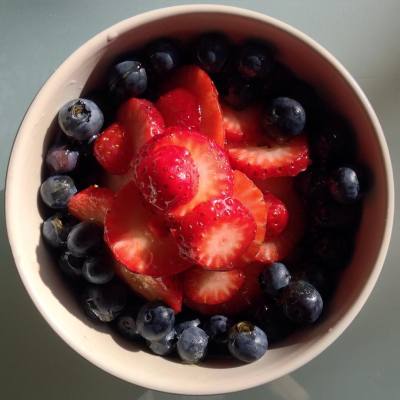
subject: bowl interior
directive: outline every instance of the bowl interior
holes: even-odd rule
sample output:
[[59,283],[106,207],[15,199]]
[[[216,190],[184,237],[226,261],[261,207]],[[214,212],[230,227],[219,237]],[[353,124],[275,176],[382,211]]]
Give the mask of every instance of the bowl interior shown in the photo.
[[[366,299],[380,270],[378,257],[382,257],[382,244],[387,233],[390,176],[382,148],[384,141],[376,132],[376,123],[363,102],[341,72],[315,48],[280,23],[257,14],[248,12],[196,7],[190,10],[181,8],[173,14],[166,10],[146,14],[123,22],[98,35],[70,57],[51,78],[36,98],[24,120],[13,150],[7,182],[7,226],[14,256],[24,283],[39,309],[52,326],[73,348],[100,367],[126,380],[155,389],[179,393],[194,394],[220,393],[244,389],[272,380],[302,365],[321,351],[337,337],[354,317]],[[373,172],[375,185],[366,200],[355,253],[351,266],[347,269],[329,309],[328,316],[321,324],[290,339],[285,345],[271,350],[259,362],[248,365],[240,365],[229,362],[211,362],[192,367],[149,354],[110,335],[107,329],[92,325],[83,315],[58,273],[40,238],[41,218],[37,200],[44,152],[54,129],[54,121],[59,108],[67,101],[95,87],[101,82],[111,62],[117,55],[127,52],[160,35],[186,38],[194,33],[221,29],[236,40],[250,36],[262,38],[274,44],[278,50],[278,58],[315,86],[337,111],[349,118],[357,134],[361,158],[367,161]]]

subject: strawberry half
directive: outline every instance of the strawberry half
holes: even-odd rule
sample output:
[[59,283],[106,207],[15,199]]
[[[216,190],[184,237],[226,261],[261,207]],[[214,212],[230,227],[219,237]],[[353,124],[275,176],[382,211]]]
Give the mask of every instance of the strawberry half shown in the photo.
[[140,193],[133,182],[129,183],[117,193],[111,208],[106,216],[105,225],[105,240],[117,261],[125,266],[130,270],[137,273],[154,276],[167,276],[176,274],[190,267],[190,264],[180,258],[178,248],[174,240],[170,235],[160,240],[158,232],[154,230],[154,219],[156,216],[143,206]]
[[188,129],[192,129],[198,131],[200,130],[200,120],[201,122],[200,106],[195,96],[187,90],[182,88],[177,88],[166,93],[160,97],[156,103],[158,109],[164,118],[165,124],[167,127],[172,126],[179,126]]
[[210,271],[195,267],[183,273],[183,289],[185,297],[194,302],[204,304],[219,304],[227,301],[233,297],[239,290],[242,286],[245,280],[245,276],[242,271],[238,270],[224,271]]
[[219,314],[232,316],[240,313],[253,306],[262,302],[263,300],[263,296],[259,284],[258,276],[265,269],[265,265],[252,264],[240,272],[245,276],[244,282],[237,293],[227,301],[219,304],[204,304],[193,301],[187,297],[184,298],[184,302],[191,308],[205,315],[214,315]]
[[189,91],[196,99],[200,107],[201,120],[200,123],[200,132],[213,139],[219,146],[224,146],[225,142],[225,133],[222,114],[218,98],[218,93],[213,82],[206,72],[199,67],[190,65],[179,68],[167,84],[169,89],[178,88],[183,88]]
[[295,176],[306,169],[310,162],[307,141],[304,136],[299,136],[286,143],[276,143],[271,146],[264,146],[260,147],[252,146],[232,147],[228,149],[229,156],[232,167],[241,171],[253,179],[265,179],[271,177]]
[[133,155],[133,150],[125,131],[120,124],[114,123],[104,130],[102,134],[96,139],[94,146],[94,156],[102,167],[110,174],[124,174],[128,171]]
[[193,261],[205,269],[218,270],[228,270],[234,268],[234,261],[244,253],[254,239],[256,229],[256,225],[253,218],[250,213],[238,200],[230,198],[223,199],[215,199],[200,204],[189,213],[184,216],[176,225],[176,231],[173,233],[177,240],[180,250],[181,255]]
[[216,197],[223,197],[231,195],[233,186],[233,173],[225,153],[216,143],[200,133],[177,127],[166,129],[165,134],[155,138],[144,147],[138,156],[135,163],[135,179],[138,179],[140,175],[140,165],[142,160],[146,158],[148,154],[153,153],[162,147],[167,146],[178,146],[186,149],[189,153],[199,174],[197,191],[193,198],[188,202],[169,211],[169,216],[173,218],[178,218],[182,217],[199,204]]
[[96,184],[83,190],[72,196],[68,203],[68,210],[71,215],[82,221],[92,221],[102,225],[104,222],[107,211],[110,209],[114,198],[114,193],[110,189],[99,187]]
[[117,114],[117,120],[125,130],[134,156],[138,151],[142,145],[148,141],[153,137],[162,133],[164,129],[164,121],[162,116],[155,106],[148,100],[136,98],[131,98],[121,105]]
[[164,302],[173,308],[175,312],[180,312],[182,307],[182,287],[180,275],[168,277],[155,277],[134,273],[119,263],[115,263],[114,269],[115,269],[117,275],[129,285],[133,291],[149,301],[155,301],[159,300]]
[[266,231],[267,215],[267,208],[264,200],[264,196],[260,189],[244,174],[239,171],[234,171],[234,177],[233,198],[238,200],[246,207],[253,217],[256,224],[256,231],[254,240],[247,251],[243,256],[246,261],[249,255],[254,254],[264,240]]
[[289,214],[287,209],[284,203],[277,197],[269,192],[264,194],[264,199],[267,206],[268,213],[267,218],[267,222],[266,237],[268,238],[275,237],[281,234],[285,229],[288,223],[289,218]]

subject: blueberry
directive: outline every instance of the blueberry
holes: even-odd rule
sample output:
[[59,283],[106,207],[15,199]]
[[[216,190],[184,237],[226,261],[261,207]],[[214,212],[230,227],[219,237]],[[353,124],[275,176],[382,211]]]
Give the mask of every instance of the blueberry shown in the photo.
[[354,203],[360,199],[360,183],[356,172],[354,169],[347,167],[338,167],[332,174],[329,179],[329,189],[331,194],[335,201],[344,204]]
[[103,243],[103,233],[101,227],[93,223],[86,221],[81,222],[73,227],[68,235],[67,240],[67,247],[70,252],[77,257],[81,257],[96,253],[101,247]]
[[75,257],[71,252],[67,251],[60,256],[58,264],[63,274],[69,278],[73,279],[77,279],[81,278],[82,274],[82,270],[84,258],[79,257]]
[[232,356],[244,362],[249,363],[257,360],[263,356],[267,350],[268,344],[267,336],[263,330],[247,321],[243,321],[236,324],[230,329],[228,343],[228,348]]
[[72,228],[77,222],[75,219],[67,215],[59,213],[56,213],[44,221],[42,227],[42,234],[45,241],[50,245],[55,248],[60,248],[65,246],[67,241],[67,237],[69,233]]
[[54,173],[57,174],[68,173],[74,171],[77,165],[79,156],[79,152],[66,145],[56,146],[50,148],[46,156],[46,164],[52,174]]
[[329,116],[324,119],[311,135],[310,148],[312,159],[320,163],[330,164],[331,163],[350,162],[355,158],[356,145],[354,135],[351,128],[346,121],[339,117],[333,116]]
[[284,313],[289,320],[297,324],[307,324],[316,322],[322,313],[323,307],[323,301],[320,294],[314,286],[307,282],[301,280],[299,281],[291,282],[287,287],[283,289],[281,297],[281,302]]
[[238,65],[237,67],[240,74],[247,79],[260,78],[264,78],[271,72],[273,65],[273,55],[271,49],[267,44],[257,41],[252,40],[247,42],[240,48],[238,56]]
[[181,54],[180,49],[178,44],[175,40],[167,38],[161,38],[151,43],[147,46],[146,53],[150,70],[158,76],[161,77],[165,77],[165,74],[173,70],[180,65],[181,61]]
[[115,323],[115,328],[120,335],[127,339],[131,341],[139,341],[141,338],[137,330],[136,321],[136,314],[130,310],[126,310],[116,318]]
[[217,73],[221,72],[228,59],[230,52],[230,44],[225,35],[218,33],[208,33],[200,36],[195,44],[194,51],[195,62],[206,71],[210,73]]
[[205,324],[204,329],[211,341],[217,344],[223,344],[227,343],[228,339],[228,334],[229,330],[233,324],[231,320],[225,316],[221,315],[215,315],[210,317],[208,321]]
[[278,97],[271,100],[266,109],[262,121],[263,127],[267,134],[277,139],[284,139],[299,135],[303,131],[306,121],[306,116],[305,111],[300,103],[293,99],[286,97]]
[[43,201],[48,207],[55,209],[62,209],[66,208],[69,200],[77,191],[73,180],[71,177],[64,175],[54,175],[46,179],[41,185],[40,190],[40,194]]
[[108,83],[109,90],[115,99],[120,101],[130,97],[138,97],[144,94],[147,88],[147,73],[143,63],[138,60],[125,60],[114,65],[111,70]]
[[178,339],[177,344],[177,350],[179,355],[182,360],[188,363],[197,363],[205,357],[207,349],[208,341],[208,337],[206,333],[201,328],[197,327],[190,327],[182,332]]
[[114,275],[114,271],[112,267],[112,261],[109,256],[101,255],[93,256],[86,259],[83,266],[82,273],[83,277],[90,283],[97,284],[104,284],[109,282],[113,279]]
[[92,285],[88,284],[84,289],[81,297],[84,310],[88,316],[90,318],[96,321],[106,322],[110,322],[116,319],[123,311],[127,302],[127,291],[126,287],[116,282],[112,282],[106,285]]
[[171,308],[167,307],[161,303],[157,302],[153,303],[147,303],[141,307],[137,317],[137,327],[138,331],[142,337],[150,341],[156,341],[160,340],[173,329],[175,320],[174,312]]
[[279,290],[287,286],[290,282],[291,276],[288,270],[284,264],[279,262],[276,262],[267,267],[266,267],[259,277],[260,285],[262,290],[267,296],[274,297],[278,294]]
[[175,330],[171,330],[168,334],[161,339],[157,341],[147,341],[147,344],[151,351],[156,354],[161,356],[165,356],[172,353],[175,350],[176,346],[177,338],[177,334]]
[[327,173],[326,169],[318,167],[312,166],[305,171],[296,176],[294,181],[295,187],[298,193],[302,196],[304,200],[316,199],[323,198],[327,193]]
[[218,83],[219,91],[225,103],[236,109],[241,109],[245,108],[254,102],[258,98],[259,94],[259,88],[256,82],[251,81],[247,81],[237,75],[227,75],[222,78]]
[[191,320],[181,322],[175,325],[175,330],[178,336],[186,329],[193,326],[199,326],[201,322],[200,319],[196,318]]
[[93,101],[83,98],[79,98],[70,101],[61,108],[58,114],[58,118],[59,126],[65,134],[75,140],[82,141],[89,139],[92,136],[99,133],[104,123],[104,117],[102,112],[98,106]]

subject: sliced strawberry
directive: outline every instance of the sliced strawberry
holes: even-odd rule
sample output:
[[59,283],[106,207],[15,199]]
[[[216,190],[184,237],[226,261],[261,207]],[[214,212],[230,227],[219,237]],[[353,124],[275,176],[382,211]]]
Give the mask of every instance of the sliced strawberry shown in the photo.
[[270,238],[275,237],[281,234],[285,229],[288,223],[289,217],[289,213],[285,205],[278,197],[271,193],[269,192],[264,194],[265,204],[266,202],[268,212],[267,221],[266,238]]
[[68,210],[70,214],[83,221],[92,221],[100,224],[104,224],[105,216],[107,212],[111,207],[114,197],[114,193],[109,189],[100,187],[96,185],[93,185],[75,194],[68,202]]
[[129,183],[117,193],[111,208],[107,214],[105,222],[105,239],[116,260],[133,272],[154,276],[166,276],[173,275],[190,267],[190,264],[179,257],[179,252],[176,243],[172,237],[168,236],[160,240],[158,233],[154,231],[154,218],[157,217],[143,206],[140,193],[133,182]]
[[169,212],[170,217],[175,218],[182,217],[199,204],[215,197],[223,197],[231,195],[233,187],[233,173],[225,153],[216,143],[203,135],[194,131],[187,130],[177,127],[175,128],[167,128],[165,134],[159,137],[155,138],[144,147],[136,159],[135,165],[136,177],[138,177],[138,173],[141,160],[151,153],[164,146],[179,146],[185,148],[189,153],[199,173],[198,187],[197,192],[191,201],[185,204],[177,207]]
[[184,300],[189,307],[205,315],[213,315],[217,314],[228,315],[234,315],[240,313],[249,308],[263,301],[263,296],[259,284],[258,278],[260,273],[265,269],[265,265],[255,264],[251,264],[241,272],[246,276],[243,284],[237,293],[229,300],[223,303],[217,304],[204,304],[193,301],[186,296]]
[[258,250],[259,245],[264,241],[266,231],[267,215],[267,210],[263,194],[261,191],[246,175],[239,171],[234,171],[234,179],[233,198],[238,200],[246,207],[253,217],[257,227],[254,240],[244,255],[245,259],[247,259],[247,253],[251,254],[255,254],[254,252]]
[[304,136],[299,136],[286,143],[280,144],[275,143],[271,147],[265,146],[259,147],[253,146],[231,147],[228,151],[232,167],[241,171],[253,179],[265,179],[270,177],[291,176],[295,176],[306,169],[310,162],[309,158],[307,141]]
[[200,130],[200,123],[201,119],[199,103],[194,95],[186,89],[181,88],[177,88],[166,93],[159,98],[156,104],[157,107],[163,116],[166,126],[179,126],[188,129],[192,129],[198,131]]
[[133,151],[134,156],[145,142],[149,141],[153,137],[162,133],[164,129],[164,121],[162,116],[155,106],[149,100],[135,98],[131,98],[121,105],[118,111],[117,118],[118,121],[125,130],[131,147]]
[[186,271],[183,275],[183,289],[185,297],[194,302],[204,304],[219,304],[227,301],[233,297],[239,290],[242,286],[245,280],[245,276],[243,272],[239,270],[223,271],[210,271],[196,267]]
[[234,261],[244,253],[254,239],[256,229],[256,225],[254,220],[250,213],[238,200],[230,198],[216,199],[201,203],[177,223],[176,227],[176,231],[174,235],[177,239],[181,255],[191,260],[206,269],[217,270],[228,270],[234,268]]
[[225,142],[225,132],[223,124],[223,118],[218,99],[218,93],[213,82],[206,72],[199,67],[190,65],[190,66],[181,67],[167,84],[168,88],[184,88],[194,95],[200,106],[201,119],[200,126],[200,132],[215,140],[220,146],[224,146]]
[[181,205],[188,203],[197,194],[199,183],[199,172],[188,150],[184,147],[172,145],[158,147],[153,147],[152,151],[140,152],[136,165],[136,181],[137,185],[145,199],[153,206],[162,211],[170,211]]
[[229,147],[239,143],[256,146],[264,145],[269,143],[268,137],[262,132],[261,123],[261,106],[252,106],[242,110],[235,110],[224,104],[221,104],[221,108],[223,113],[223,117],[226,140]]
[[103,132],[96,140],[94,147],[94,154],[97,160],[106,171],[111,174],[124,174],[128,171],[133,155],[133,150],[125,131],[120,124],[114,123],[107,128]]
[[179,275],[168,277],[155,277],[134,273],[129,270],[121,264],[116,263],[114,268],[118,276],[128,284],[133,290],[133,291],[149,301],[154,301],[158,300],[164,302],[173,308],[176,312],[180,312],[182,307],[182,288],[181,279]]
[[134,180],[134,169],[131,167],[125,174],[121,175],[117,175],[105,174],[103,181],[104,181],[104,185],[108,187],[115,192],[117,192],[118,191],[128,183]]

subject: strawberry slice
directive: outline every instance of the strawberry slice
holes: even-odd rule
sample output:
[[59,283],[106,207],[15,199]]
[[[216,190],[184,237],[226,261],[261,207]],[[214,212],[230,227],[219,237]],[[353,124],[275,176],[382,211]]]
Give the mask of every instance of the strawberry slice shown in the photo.
[[238,200],[230,198],[216,199],[201,203],[176,224],[176,231],[173,233],[177,240],[180,250],[181,255],[193,261],[205,269],[218,270],[228,270],[235,267],[234,262],[249,246],[255,237],[256,225],[254,220],[250,213]]
[[310,162],[309,158],[307,141],[305,136],[299,136],[288,142],[280,144],[276,143],[271,146],[261,146],[263,147],[252,146],[232,147],[228,149],[229,156],[232,167],[241,171],[253,179],[265,179],[270,177],[295,176],[306,169]]
[[164,129],[164,121],[162,116],[155,106],[148,100],[136,98],[131,98],[121,105],[117,114],[117,120],[125,130],[134,155],[138,152],[142,145],[148,141],[153,137],[162,133]]
[[231,195],[233,187],[233,173],[225,153],[216,143],[200,133],[177,127],[166,129],[165,134],[155,138],[144,147],[138,156],[134,166],[136,179],[138,179],[141,161],[146,158],[148,154],[152,153],[164,146],[179,146],[185,148],[189,153],[199,174],[197,192],[190,201],[169,211],[170,218],[178,218],[182,217],[199,204],[215,197],[223,197]]
[[125,129],[118,123],[114,123],[107,128],[103,132],[96,140],[94,146],[94,155],[99,163],[108,173],[121,175],[124,174],[128,171],[133,155],[133,150],[129,142]]
[[78,219],[84,221],[92,221],[102,225],[104,222],[107,211],[110,209],[114,198],[114,193],[109,189],[100,187],[96,185],[93,185],[79,192],[72,197],[71,198],[68,203],[68,209],[69,213]]
[[190,65],[181,67],[174,75],[167,84],[170,89],[175,88],[184,88],[194,95],[200,107],[201,120],[200,123],[200,132],[213,139],[222,147],[225,143],[225,133],[222,114],[218,99],[218,93],[213,82],[206,72],[197,66]]
[[149,301],[154,301],[158,300],[164,302],[173,308],[175,312],[180,312],[182,307],[182,288],[181,279],[179,275],[168,277],[155,277],[134,273],[129,270],[121,264],[115,263],[114,269],[115,269],[117,275],[129,285],[133,291],[144,298]]
[[269,143],[268,137],[262,132],[261,121],[261,107],[257,106],[251,106],[243,110],[235,110],[225,104],[221,104],[221,108],[223,113],[223,119],[226,139],[228,147],[237,145],[239,143],[256,146],[264,145]]
[[263,296],[259,284],[258,278],[260,273],[265,269],[265,265],[256,264],[252,264],[242,271],[245,276],[244,283],[236,294],[228,301],[218,304],[204,304],[193,301],[187,297],[184,298],[184,302],[192,309],[206,315],[212,315],[219,314],[232,316],[242,312],[251,307],[255,306],[263,301]]
[[267,208],[264,200],[264,196],[260,189],[244,174],[239,171],[234,171],[234,177],[233,198],[238,200],[246,207],[253,217],[257,227],[254,240],[247,251],[243,256],[246,261],[249,255],[254,255],[258,248],[264,241],[266,231],[267,215]]
[[200,130],[200,123],[201,119],[200,110],[200,106],[195,96],[187,90],[182,88],[177,88],[166,93],[159,98],[156,105],[164,118],[165,124],[167,127],[172,126],[179,126],[188,129],[192,129],[198,131]]
[[269,192],[264,194],[264,199],[267,206],[268,213],[267,218],[267,222],[266,237],[270,238],[278,236],[284,231],[288,223],[289,217],[289,213],[285,205],[278,197],[271,193]]
[[239,290],[242,286],[245,280],[245,276],[243,272],[239,270],[223,271],[209,271],[196,267],[186,271],[183,275],[183,289],[185,297],[194,302],[204,304],[219,304],[227,301],[233,297]]
[[111,208],[106,216],[105,225],[105,240],[117,261],[125,266],[130,270],[137,273],[154,276],[170,276],[187,269],[191,265],[179,257],[179,252],[175,241],[171,236],[165,237],[161,240],[158,233],[154,229],[154,218],[157,217],[143,206],[140,193],[133,182],[129,183],[117,193]]

